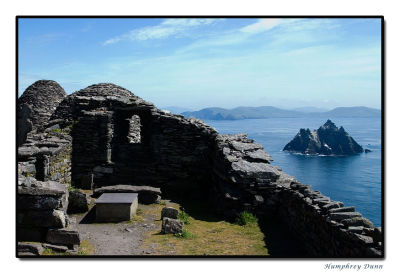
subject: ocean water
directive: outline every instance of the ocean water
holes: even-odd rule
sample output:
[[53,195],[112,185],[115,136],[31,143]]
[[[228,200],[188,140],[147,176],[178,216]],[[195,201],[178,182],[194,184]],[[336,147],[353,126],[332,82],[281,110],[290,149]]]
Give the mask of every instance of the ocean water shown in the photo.
[[207,124],[217,129],[220,134],[247,133],[250,138],[263,145],[265,150],[271,155],[274,160],[272,164],[281,167],[283,171],[295,177],[302,183],[311,185],[314,190],[318,190],[333,200],[342,201],[347,206],[355,206],[357,211],[361,212],[363,216],[371,220],[375,226],[381,226],[381,118],[343,118],[331,119],[337,126],[341,126],[364,148],[372,149],[372,152],[351,156],[309,156],[290,153],[282,151],[283,147],[297,134],[300,128],[316,129],[325,123],[327,119],[321,118],[272,118],[270,119],[223,120],[205,120]]

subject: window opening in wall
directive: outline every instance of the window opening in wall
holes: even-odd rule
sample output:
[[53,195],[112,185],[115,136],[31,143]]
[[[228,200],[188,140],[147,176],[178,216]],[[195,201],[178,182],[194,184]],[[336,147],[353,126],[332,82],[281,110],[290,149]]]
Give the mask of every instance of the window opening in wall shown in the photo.
[[129,143],[141,143],[141,121],[139,116],[137,115],[133,115],[132,117],[128,119],[129,123],[128,140]]

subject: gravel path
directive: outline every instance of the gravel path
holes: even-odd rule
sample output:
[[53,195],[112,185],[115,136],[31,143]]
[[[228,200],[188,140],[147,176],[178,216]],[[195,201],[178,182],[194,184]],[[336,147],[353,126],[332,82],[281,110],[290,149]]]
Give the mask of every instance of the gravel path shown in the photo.
[[[139,221],[115,223],[94,223],[95,212],[95,208],[92,208],[87,214],[77,215],[73,215],[76,219],[76,226],[80,234],[82,240],[88,240],[94,247],[94,255],[115,255],[122,256],[143,255],[152,253],[152,249],[143,250],[140,247],[144,238],[147,233],[158,228],[154,222],[160,217],[155,215],[147,214],[142,215],[144,221]],[[147,205],[139,205],[139,208],[146,209]]]

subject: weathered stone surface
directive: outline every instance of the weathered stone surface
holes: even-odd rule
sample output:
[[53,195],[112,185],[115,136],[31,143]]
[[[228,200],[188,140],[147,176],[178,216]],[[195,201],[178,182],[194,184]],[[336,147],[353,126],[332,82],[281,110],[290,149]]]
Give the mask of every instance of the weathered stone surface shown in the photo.
[[259,149],[259,150],[247,152],[246,153],[244,157],[247,161],[253,162],[262,162],[269,163],[274,160],[272,158],[265,150]]
[[256,150],[263,149],[262,145],[261,145],[257,143],[247,143],[235,141],[233,141],[229,144],[231,145],[233,149],[243,152],[248,151],[252,151]]
[[69,246],[76,245],[80,245],[80,236],[78,232],[78,231],[66,228],[64,229],[49,229],[49,230],[46,237],[46,242],[54,244],[57,244]]
[[348,207],[334,208],[329,210],[330,213],[347,212],[355,212],[355,207],[353,206]]
[[68,208],[67,212],[70,213],[82,213],[88,211],[88,197],[83,193],[77,190],[73,191],[69,191],[68,203]]
[[37,181],[35,185],[31,185],[30,187],[22,186],[18,186],[18,194],[21,195],[28,195],[47,196],[61,196],[67,193],[69,187],[65,184],[61,184],[56,182],[51,181],[43,182]]
[[64,211],[58,210],[34,211],[29,211],[17,212],[17,224],[25,226],[43,227],[50,228],[62,228],[66,226],[66,217]]
[[363,226],[369,228],[374,228],[374,227],[371,221],[363,217],[354,217],[356,218],[346,219],[341,221],[344,225],[351,226]]
[[182,233],[183,226],[183,222],[179,220],[170,218],[164,217],[162,221],[162,228],[161,232],[164,234],[173,234]]
[[348,227],[348,229],[349,231],[354,233],[361,234],[363,232],[364,228],[363,226],[352,226]]
[[21,159],[32,157],[36,155],[40,152],[40,149],[38,147],[34,146],[27,146],[25,147],[19,147],[18,150],[18,158]]
[[64,98],[66,94],[64,90],[58,83],[54,81],[44,80],[39,80],[34,83],[26,89],[22,95],[18,100],[17,104],[18,104],[20,110],[23,111],[23,105],[27,105],[30,109],[29,115],[21,113],[18,117],[23,117],[27,120],[28,118],[32,124],[32,128],[36,130],[41,130],[46,125],[54,111],[58,105]]
[[26,141],[28,133],[32,130],[32,123],[30,119],[30,118],[32,111],[30,106],[26,104],[19,104],[17,107],[17,125],[18,123],[17,132],[17,145],[20,146]]
[[66,205],[63,203],[63,199],[61,199],[58,197],[53,196],[33,195],[18,195],[17,198],[17,209],[20,210],[50,210],[55,209],[62,208]]
[[163,219],[165,217],[173,219],[177,219],[178,215],[178,210],[174,208],[170,207],[164,207],[161,212],[161,219]]
[[43,245],[44,248],[53,250],[57,252],[64,252],[68,251],[68,247],[66,246],[61,245],[47,244],[46,243],[44,244]]
[[357,241],[363,243],[361,244],[369,245],[373,244],[373,238],[371,237],[359,234],[355,234],[357,233],[353,234],[352,235],[351,237]]
[[327,120],[327,122],[317,130],[311,131],[308,129],[300,129],[299,133],[295,136],[293,140],[286,145],[283,150],[287,151],[303,153],[304,154],[340,155],[349,155],[363,152],[363,148],[345,131],[343,127],[337,128],[335,124],[331,120]]
[[40,255],[42,254],[44,249],[40,243],[19,242],[18,242],[17,247],[17,251],[20,252],[27,252],[31,253],[35,255]]
[[[76,188],[95,189],[94,198],[105,192],[137,192],[141,203],[160,202],[160,187],[171,193],[196,193],[202,200],[207,193],[213,200],[215,209],[227,217],[233,217],[244,210],[263,215],[277,216],[300,240],[310,254],[329,257],[361,257],[368,253],[370,248],[381,250],[381,243],[378,236],[375,240],[373,225],[361,217],[352,217],[353,209],[343,208],[343,203],[331,201],[321,193],[287,175],[280,168],[269,165],[271,158],[261,145],[248,138],[247,134],[221,135],[200,120],[172,114],[161,110],[124,89],[112,84],[96,84],[65,97],[50,117],[44,116],[47,123],[28,134],[18,156],[18,174],[19,196],[47,196],[56,198],[50,202],[25,200],[18,208],[18,219],[24,221],[25,214],[31,210],[50,212],[44,208],[56,207],[56,200],[65,198],[68,194],[26,190],[36,184],[35,180],[30,180],[22,178],[34,171],[33,176],[40,181],[53,180],[71,182]],[[180,233],[183,225],[174,219],[163,218],[163,231],[170,233]],[[373,237],[373,243],[350,236],[360,231],[364,236]],[[25,226],[19,221],[17,231],[27,228],[39,229],[32,224]],[[157,188],[149,190],[142,186],[149,186]],[[134,189],[127,190],[131,184],[135,184]],[[115,184],[126,185],[119,189]],[[365,226],[372,226],[367,232]],[[104,187],[105,191],[96,191]],[[325,145],[323,149],[330,150]]]
[[339,221],[347,219],[351,219],[356,217],[360,217],[362,216],[361,213],[357,212],[337,212],[333,213],[330,213],[329,216],[330,216],[332,220],[339,220]]
[[264,163],[258,163],[250,162],[242,160],[240,160],[237,162],[232,163],[232,170],[243,176],[255,178],[265,179],[269,179],[273,180],[278,178],[280,174],[274,167],[268,164]]
[[106,193],[138,193],[139,203],[148,204],[155,203],[159,203],[161,192],[160,188],[158,188],[147,186],[120,185],[115,185],[113,186],[107,186],[99,188],[96,188],[93,192],[93,197],[99,197],[101,194]]

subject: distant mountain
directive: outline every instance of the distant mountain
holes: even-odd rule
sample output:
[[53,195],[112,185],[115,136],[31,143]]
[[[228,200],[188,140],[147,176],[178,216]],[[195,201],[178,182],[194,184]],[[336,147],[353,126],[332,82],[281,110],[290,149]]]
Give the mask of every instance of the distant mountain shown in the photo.
[[188,112],[181,113],[186,117],[193,116],[197,118],[208,120],[228,120],[251,119],[274,118],[293,117],[297,117],[303,114],[303,113],[295,111],[280,109],[275,107],[269,106],[264,106],[260,107],[239,107],[232,109],[217,108],[217,107],[210,108],[206,108],[198,111]]
[[376,117],[381,115],[381,110],[365,107],[359,106],[361,107],[338,107],[330,111],[323,113],[326,115],[330,117]]
[[322,108],[316,107],[297,107],[299,108],[295,108],[291,110],[302,112],[308,113],[325,112],[329,111],[329,109]]
[[286,110],[270,106],[264,106],[260,107],[239,107],[231,109],[227,109],[215,107],[202,109],[198,111],[187,111],[180,113],[187,117],[191,116],[205,120],[229,120],[252,119],[275,118],[284,118],[307,117],[335,118],[340,117],[351,117],[355,118],[370,117],[378,117],[382,114],[380,110],[366,107],[339,107],[329,111],[321,112],[316,111],[312,112],[291,110]]

